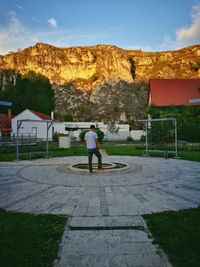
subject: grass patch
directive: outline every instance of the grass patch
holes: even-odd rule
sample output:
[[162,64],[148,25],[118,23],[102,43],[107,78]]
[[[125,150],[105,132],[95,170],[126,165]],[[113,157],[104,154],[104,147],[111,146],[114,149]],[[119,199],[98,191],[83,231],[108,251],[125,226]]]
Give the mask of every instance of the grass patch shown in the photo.
[[87,154],[86,148],[84,146],[80,146],[78,147],[73,147],[69,149],[62,149],[54,151],[53,152],[53,156],[57,157],[68,156],[86,156]]
[[178,153],[181,158],[182,159],[194,161],[196,161],[200,162],[200,151],[182,151],[178,152]]
[[[123,155],[136,156],[140,156],[144,155],[144,151],[143,149],[139,149],[134,146],[130,146],[132,145],[128,146],[105,146],[103,147],[109,155]],[[187,160],[196,161],[200,162],[200,152],[198,151],[178,151],[178,154],[181,159]],[[163,157],[163,153],[153,153],[149,152],[148,154],[151,156],[158,157]],[[173,157],[176,155],[174,154],[169,154],[169,157]]]
[[159,244],[161,248],[165,251],[168,256],[171,263],[176,267],[199,267],[200,261],[200,255],[199,251],[200,247],[200,207],[192,209],[184,210],[176,212],[173,211],[148,215],[143,216],[147,223],[148,227],[154,238],[155,243]]
[[57,255],[59,242],[63,233],[66,220],[66,217],[62,216],[48,215],[34,215],[22,213],[7,212],[1,209],[0,210],[0,266],[12,267],[14,266],[18,267],[25,266],[33,267],[48,266],[52,266],[53,261],[56,259]]
[[[139,156],[144,156],[144,149],[140,146],[130,144],[116,145],[102,144],[99,148],[105,149],[108,155],[116,155]],[[53,143],[49,143],[49,150],[50,154],[54,157],[79,156],[87,156],[87,151],[85,146],[81,144],[72,146],[71,148],[65,149],[59,149],[57,144]],[[12,161],[16,159],[16,147],[2,146],[0,149],[0,161]],[[199,151],[178,151],[178,154],[182,159],[196,161],[200,162],[200,155]],[[33,152],[42,151],[46,151],[45,145],[41,146],[42,145],[38,146],[20,147],[20,152],[26,153]],[[45,154],[32,154],[32,159],[43,158],[45,157]],[[163,153],[147,153],[151,156],[156,157],[163,157]],[[24,160],[28,159],[26,154],[20,155],[20,159]],[[169,154],[169,157],[174,157],[176,154]]]
[[108,155],[119,155],[136,156],[142,156],[143,154],[143,150],[136,150],[134,146],[106,146],[105,149]]
[[[83,146],[78,146],[80,147],[75,146],[67,149],[51,148],[50,146],[49,150],[50,154],[54,157],[77,156],[82,156],[87,155],[87,152],[85,147]],[[14,161],[16,158],[16,147],[14,151],[8,150],[8,152],[0,150],[0,161]],[[45,157],[45,153],[41,154],[34,154],[34,152],[41,151],[45,152],[47,150],[45,150],[46,148],[44,147],[40,149],[41,148],[32,148],[30,147],[28,151],[25,151],[25,149],[22,150],[23,153],[27,153],[31,152],[33,153],[31,157],[32,159],[43,158]],[[28,159],[27,156],[27,154],[22,154],[24,155],[19,155],[20,160],[24,160]]]

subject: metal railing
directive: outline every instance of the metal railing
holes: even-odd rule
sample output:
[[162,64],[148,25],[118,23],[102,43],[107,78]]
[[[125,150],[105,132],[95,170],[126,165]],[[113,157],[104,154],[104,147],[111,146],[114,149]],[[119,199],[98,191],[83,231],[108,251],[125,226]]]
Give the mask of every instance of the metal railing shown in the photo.
[[[26,134],[19,134],[18,136],[18,140],[20,145],[32,145],[37,143],[37,134],[34,134],[28,133]],[[5,134],[0,135],[0,144],[5,145],[3,144],[10,145],[16,145],[17,141],[17,135],[13,133],[14,134],[5,133],[7,134],[3,133]]]

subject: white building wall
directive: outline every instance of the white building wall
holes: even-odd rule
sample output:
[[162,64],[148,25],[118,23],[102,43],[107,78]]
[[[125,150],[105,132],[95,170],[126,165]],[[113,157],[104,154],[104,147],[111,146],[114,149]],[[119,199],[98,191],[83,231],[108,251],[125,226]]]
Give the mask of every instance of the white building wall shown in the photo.
[[56,133],[56,132],[62,134],[68,134],[68,131],[65,130],[65,127],[66,123],[64,122],[53,122],[53,132]]
[[105,137],[106,135],[106,127],[107,129],[106,125],[103,124],[105,123],[99,122],[101,123],[93,122],[65,122],[65,127],[70,128],[77,128],[77,130],[73,130],[68,132],[71,138],[78,141],[80,140],[79,136],[82,130],[88,129],[89,131],[90,125],[94,124],[92,125],[94,125],[99,128],[99,129],[105,133]]
[[[54,122],[53,126],[54,128],[54,132],[66,134],[68,134],[70,135],[72,139],[79,140],[79,136],[82,130],[87,129],[89,130],[91,124],[95,125],[97,127],[102,131],[104,132],[105,136],[104,140],[108,141],[117,140],[126,140],[129,135],[130,137],[129,125],[127,124],[119,124],[115,126],[118,127],[119,127],[119,131],[116,135],[109,132],[107,124],[106,126],[103,122],[59,122]],[[69,132],[65,130],[66,126],[67,128],[71,128],[72,130],[70,131]],[[76,129],[77,127],[77,130],[73,130],[74,129]]]
[[130,135],[133,139],[134,140],[140,140],[142,136],[145,136],[146,134],[147,133],[143,130],[132,130],[130,131]]
[[[42,121],[40,122],[32,122],[34,121],[28,122],[22,122],[22,123],[19,130],[19,134],[33,134],[37,133],[37,138],[42,140],[46,140],[47,138],[47,124],[46,122],[42,122],[43,121],[42,119],[30,111],[30,110],[27,109],[25,110],[16,116],[12,119],[12,133],[16,135],[17,135],[17,121],[20,120],[28,119],[29,120],[37,120]],[[49,130],[48,137],[51,142],[52,139],[52,125]]]
[[109,131],[107,126],[106,137],[107,141],[115,141],[113,140],[125,141],[130,134],[129,125],[127,124],[117,124],[116,127],[117,128],[119,129],[118,133],[114,134]]

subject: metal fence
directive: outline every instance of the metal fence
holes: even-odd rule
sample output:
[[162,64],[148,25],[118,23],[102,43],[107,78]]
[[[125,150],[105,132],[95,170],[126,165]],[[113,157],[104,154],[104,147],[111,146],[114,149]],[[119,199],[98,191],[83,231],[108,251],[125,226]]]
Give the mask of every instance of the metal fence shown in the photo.
[[178,156],[178,152],[177,133],[177,122],[175,118],[162,118],[158,119],[150,119],[138,120],[138,122],[142,122],[144,124],[145,132],[145,150],[146,156],[148,152],[156,152],[163,153],[164,157],[168,157],[169,152],[170,153],[175,153],[176,158]]
[[[18,134],[18,141],[20,145],[32,145],[37,144],[37,134],[33,134],[29,133],[25,134],[24,133],[22,134]],[[3,145],[16,145],[17,143],[17,135],[13,133],[14,134],[7,133],[3,133],[5,134],[0,135],[0,144]]]

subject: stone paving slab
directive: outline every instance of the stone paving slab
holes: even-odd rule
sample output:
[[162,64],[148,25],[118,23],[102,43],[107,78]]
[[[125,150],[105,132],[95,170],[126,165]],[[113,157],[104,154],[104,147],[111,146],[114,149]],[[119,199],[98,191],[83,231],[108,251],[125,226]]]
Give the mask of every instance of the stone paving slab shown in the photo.
[[146,225],[144,221],[141,216],[108,216],[103,217],[72,217],[72,218],[70,222],[70,227],[116,227],[114,228],[125,226],[123,227],[140,226],[146,228]]
[[105,161],[127,163],[130,165],[130,169],[124,172],[114,173],[95,173],[95,175],[89,176],[85,173],[79,173],[73,172],[66,167],[70,164],[75,164],[79,162],[87,162],[87,157],[76,157],[45,159],[30,161],[23,161],[8,163],[0,162],[0,207],[12,210],[37,213],[43,213],[66,214],[72,216],[115,216],[138,215],[155,212],[160,212],[166,210],[177,210],[197,206],[200,202],[200,163],[194,162],[171,159],[132,157],[127,156],[121,157],[113,157],[107,156]]
[[152,240],[149,239],[146,232],[142,231],[128,230],[104,230],[102,231],[69,231],[65,240],[61,254],[59,259],[55,262],[54,267],[69,266],[78,266],[82,267],[87,266],[112,266],[151,267],[167,267],[171,266],[163,252],[157,248],[152,244]]
[[117,162],[129,165],[129,169],[117,172],[98,172],[90,176],[85,171],[84,173],[73,171],[68,167],[72,164],[87,163],[87,157],[74,157],[43,159],[31,161],[5,162],[0,162],[0,208],[21,212],[61,214],[68,215],[69,219],[63,237],[55,267],[68,266],[93,266],[102,266],[161,267],[171,266],[163,252],[156,247],[148,237],[145,223],[140,215],[171,210],[178,210],[198,206],[200,202],[200,163],[174,159],[148,158],[124,156],[106,156],[103,162]]

